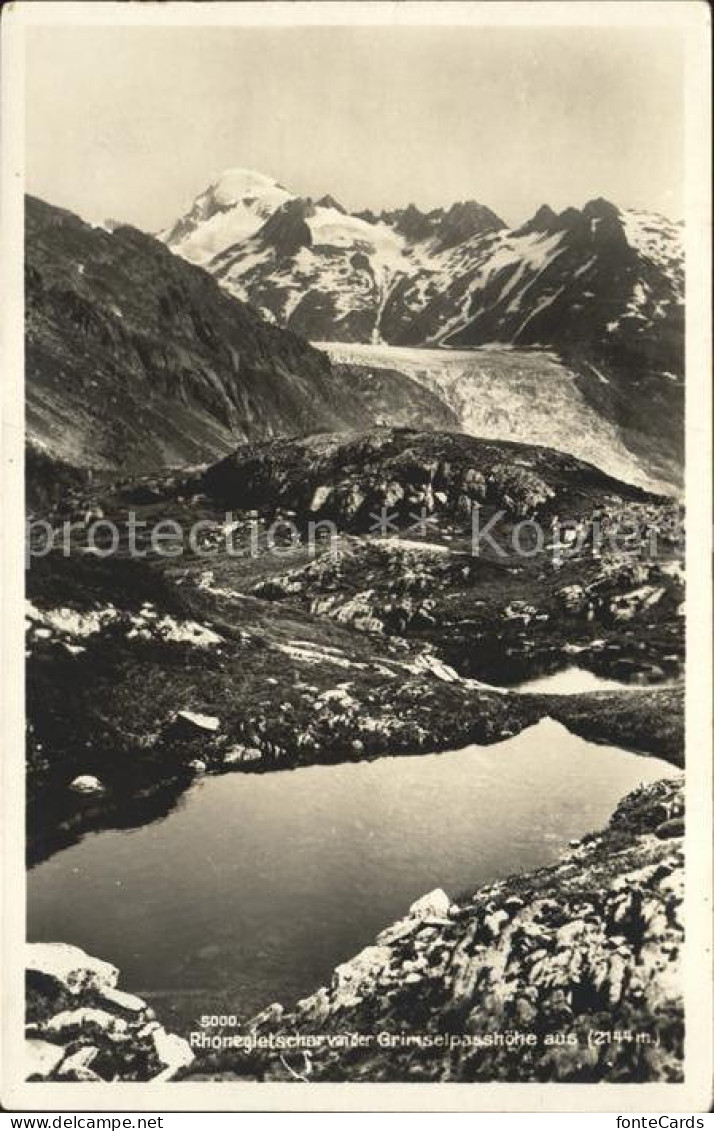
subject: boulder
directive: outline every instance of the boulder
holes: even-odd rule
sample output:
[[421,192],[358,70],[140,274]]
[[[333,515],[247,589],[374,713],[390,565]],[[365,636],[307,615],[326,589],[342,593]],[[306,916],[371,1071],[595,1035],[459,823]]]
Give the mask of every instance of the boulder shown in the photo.
[[236,744],[229,749],[223,756],[223,765],[232,765],[254,763],[260,761],[263,756],[261,750],[255,747],[247,747],[241,744]]
[[664,588],[651,585],[644,585],[625,593],[616,596],[610,601],[609,610],[614,619],[619,622],[632,620],[643,611],[650,608],[661,600],[665,592]]
[[319,512],[329,500],[333,492],[333,488],[326,485],[319,485],[315,490],[312,497],[309,508],[312,513]]
[[227,766],[239,764],[243,760],[243,756],[245,752],[245,747],[239,744],[232,747],[223,754],[223,764]]
[[80,1033],[93,1032],[100,1032],[105,1035],[111,1037],[124,1034],[127,1030],[127,1021],[105,1010],[87,1006],[82,1008],[71,1010],[64,1010],[52,1017],[47,1023],[44,1029],[45,1033],[58,1036],[65,1041]]
[[95,1072],[91,1070],[90,1066],[99,1054],[99,1049],[92,1045],[85,1045],[74,1052],[63,1060],[58,1075],[63,1079],[75,1081],[98,1081],[102,1078]]
[[339,492],[339,509],[340,515],[344,521],[352,521],[365,505],[367,497],[363,489],[357,483],[351,483],[342,486]]
[[382,497],[382,503],[387,510],[391,510],[402,502],[405,497],[405,492],[403,487],[398,481],[391,481],[383,488]]
[[559,590],[557,596],[561,605],[566,612],[578,614],[586,610],[588,603],[587,597],[584,588],[580,585],[576,584],[572,584],[564,587]]
[[184,709],[177,712],[176,719],[177,723],[188,730],[195,731],[214,733],[220,728],[220,720],[216,717],[199,713]]
[[147,1009],[146,1002],[137,996],[114,988],[109,988],[102,991],[101,996],[102,1001],[111,1007],[117,1008],[122,1011],[131,1014],[139,1014]]
[[466,470],[462,478],[462,485],[464,493],[473,498],[484,500],[486,493],[486,483],[485,476],[475,468],[471,468]]
[[158,1060],[165,1067],[152,1079],[156,1082],[168,1080],[172,1078],[178,1070],[190,1064],[194,1059],[194,1055],[187,1041],[183,1038],[175,1034],[168,1033],[160,1026],[151,1033],[151,1037]]
[[681,817],[677,817],[664,821],[655,828],[655,835],[660,839],[667,839],[680,837],[684,837],[685,828],[684,821]]
[[284,1008],[281,1003],[274,1002],[251,1019],[250,1026],[251,1030],[260,1028],[266,1025],[271,1025],[276,1023],[283,1016]]

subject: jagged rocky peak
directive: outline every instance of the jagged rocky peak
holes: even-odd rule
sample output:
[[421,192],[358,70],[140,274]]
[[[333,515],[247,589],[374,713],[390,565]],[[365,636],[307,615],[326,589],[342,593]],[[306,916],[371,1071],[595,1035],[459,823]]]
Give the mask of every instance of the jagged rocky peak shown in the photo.
[[619,220],[620,214],[620,210],[613,203],[602,197],[597,197],[587,202],[583,208],[583,215],[590,219],[594,217],[606,219]]
[[381,213],[380,219],[411,243],[423,242],[435,237],[438,250],[445,250],[469,239],[473,236],[503,229],[507,226],[491,209],[473,200],[453,203],[448,209],[438,208],[425,212],[412,203],[405,208]]
[[585,204],[582,210],[569,206],[557,214],[548,204],[541,205],[531,219],[524,224],[517,230],[516,234],[523,235],[538,233],[551,235],[560,232],[588,232],[592,235],[600,235],[605,231],[622,231],[621,213],[617,207],[603,198],[595,198]]
[[589,242],[609,251],[622,253],[629,257],[630,249],[620,209],[604,198],[596,198],[587,202],[583,208],[580,217],[579,225],[583,228]]
[[547,204],[543,204],[537,210],[533,217],[523,225],[517,232],[527,234],[533,232],[553,232],[558,222],[558,214]]

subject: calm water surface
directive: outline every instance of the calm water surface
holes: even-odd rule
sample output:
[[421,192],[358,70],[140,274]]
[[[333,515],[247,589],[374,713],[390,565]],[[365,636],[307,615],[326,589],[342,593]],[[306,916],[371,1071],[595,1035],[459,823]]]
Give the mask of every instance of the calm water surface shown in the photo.
[[333,967],[373,940],[375,933],[406,912],[410,902],[436,886],[455,896],[493,879],[553,861],[568,840],[598,828],[608,819],[617,802],[637,784],[680,773],[663,762],[588,743],[547,720],[500,744],[445,753],[254,775],[232,774],[198,780],[168,817],[137,830],[95,832],[31,870],[28,880],[29,939],[68,941],[121,967],[123,988],[191,1006],[197,1015],[208,995],[222,994],[235,1011],[255,1010],[276,999],[288,1003],[326,981]]

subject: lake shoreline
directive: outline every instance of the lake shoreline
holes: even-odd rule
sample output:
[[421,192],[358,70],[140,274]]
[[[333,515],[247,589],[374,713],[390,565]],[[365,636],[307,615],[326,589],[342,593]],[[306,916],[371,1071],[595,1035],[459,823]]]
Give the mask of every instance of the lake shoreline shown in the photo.
[[[681,941],[684,803],[681,779],[643,785],[622,799],[604,830],[584,836],[547,867],[515,874],[453,900],[438,888],[415,902],[407,915],[382,931],[374,943],[335,970],[330,982],[287,1011],[276,1003],[230,1033],[278,1038],[298,1035],[311,1045],[310,1080],[392,1081],[542,1079],[577,1082],[681,1079],[683,1026],[679,963]],[[215,1053],[200,1036],[158,1042],[160,1051],[173,1050],[172,1064],[157,1063],[154,1030],[166,1031],[141,999],[104,996],[104,1017],[96,1017],[97,999],[107,992],[85,977],[78,992],[59,992],[57,979],[29,975],[32,992],[28,1039],[55,1049],[38,1079],[92,1079],[97,1065],[125,1080],[146,1079],[162,1070],[166,1079],[238,1081],[292,1079],[305,1065],[303,1057],[229,1046]],[[365,1034],[363,1045],[337,1053],[323,1042],[347,1031]],[[118,1033],[127,1050],[126,1008],[140,1019],[127,1038],[134,1055],[117,1057]],[[632,1035],[615,1043],[587,1035],[614,1030]],[[493,1033],[520,1033],[520,1039],[504,1044]],[[391,1041],[373,1042],[375,1033],[391,1033]]]
[[[162,815],[199,775],[232,772],[267,773],[309,765],[327,765],[446,751],[473,744],[489,746],[549,717],[592,743],[616,746],[644,756],[656,756],[681,769],[683,762],[684,686],[562,695],[511,691],[493,692],[471,688],[465,683],[413,678],[405,681],[394,706],[379,695],[367,701],[353,690],[326,694],[317,704],[324,716],[316,719],[313,705],[308,701],[303,719],[293,715],[294,729],[290,734],[282,725],[277,697],[272,711],[263,704],[265,728],[261,737],[228,744],[221,727],[173,716],[148,750],[139,751],[140,762],[118,763],[111,747],[103,758],[95,751],[88,766],[100,785],[87,796],[74,795],[68,787],[76,772],[87,771],[87,762],[53,767],[51,775],[35,777],[28,766],[28,855],[33,864],[90,830],[107,827],[133,827]],[[305,739],[319,727],[321,732],[310,742]],[[279,737],[272,741],[271,730],[279,731]]]

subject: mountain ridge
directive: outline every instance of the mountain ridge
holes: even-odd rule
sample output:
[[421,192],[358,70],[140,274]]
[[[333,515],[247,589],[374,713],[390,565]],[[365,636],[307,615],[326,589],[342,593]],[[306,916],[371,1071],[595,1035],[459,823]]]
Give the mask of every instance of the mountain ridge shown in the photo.
[[[624,209],[601,197],[558,211],[543,203],[526,222],[511,228],[488,206],[471,200],[424,212],[412,203],[402,209],[349,212],[329,195],[315,201],[292,194],[271,179],[262,201],[238,193],[253,174],[234,175],[206,190],[220,199],[221,212],[216,221],[190,220],[191,234],[161,233],[178,254],[199,258],[225,290],[252,304],[267,319],[294,330],[313,342],[459,350],[498,346],[552,350],[575,377],[589,407],[607,418],[622,434],[637,464],[647,465],[654,478],[680,483],[683,463],[684,340],[684,266],[681,225],[656,214]],[[245,229],[246,209],[251,211],[250,232]]]

